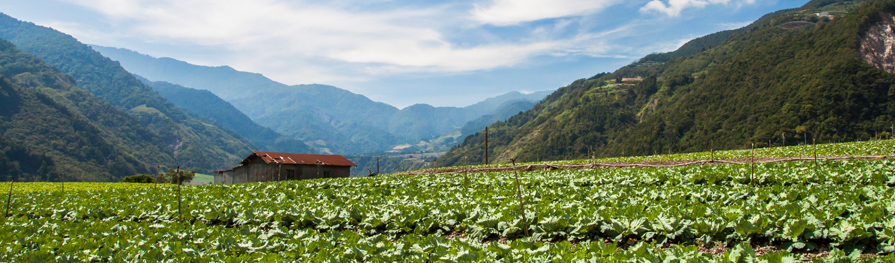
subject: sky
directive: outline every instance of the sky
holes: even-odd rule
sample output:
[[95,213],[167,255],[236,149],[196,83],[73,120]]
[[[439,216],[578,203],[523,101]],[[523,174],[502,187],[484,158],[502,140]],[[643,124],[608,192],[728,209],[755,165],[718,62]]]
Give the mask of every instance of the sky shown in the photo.
[[469,0],[450,1],[354,0],[311,1],[263,0],[0,0],[0,11],[13,17],[64,32],[84,43],[129,49],[155,57],[168,57],[199,65],[212,66],[228,65],[238,70],[258,73],[284,84],[329,84],[401,108],[419,103],[441,106],[464,106],[511,91],[530,92],[560,88],[578,79],[613,71],[651,53],[672,51],[692,39],[719,31],[741,27],[772,11],[802,6],[808,1],[770,0]]

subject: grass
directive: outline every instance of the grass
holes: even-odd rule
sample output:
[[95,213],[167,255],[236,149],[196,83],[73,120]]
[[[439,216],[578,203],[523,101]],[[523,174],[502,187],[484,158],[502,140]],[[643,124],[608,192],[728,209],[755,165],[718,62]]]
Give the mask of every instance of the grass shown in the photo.
[[190,181],[194,183],[207,184],[212,184],[214,181],[214,176],[212,175],[196,173],[192,181]]

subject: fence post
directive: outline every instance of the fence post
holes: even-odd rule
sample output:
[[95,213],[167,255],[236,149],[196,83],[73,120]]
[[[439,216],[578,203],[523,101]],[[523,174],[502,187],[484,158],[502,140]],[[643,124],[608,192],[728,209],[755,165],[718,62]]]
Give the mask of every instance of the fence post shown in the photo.
[[812,141],[813,141],[814,155],[815,171],[817,168],[817,151],[816,142],[816,138],[813,138]]
[[515,159],[514,157],[513,159],[511,159],[513,165],[513,169],[515,177],[515,181],[517,188],[517,195],[519,199],[521,212],[522,212],[523,224],[524,233],[526,237],[529,237],[529,234],[527,221],[525,213],[524,204],[521,193],[521,187],[519,181],[518,175],[518,171],[516,170]]
[[750,166],[750,185],[751,183],[754,187],[754,150],[755,144],[753,141],[751,149]]
[[179,214],[180,222],[183,222],[182,217],[182,206],[181,193],[181,189],[182,177],[180,173],[180,166],[177,167],[176,175],[178,180],[177,190],[178,198],[178,210]]
[[65,193],[64,183],[65,171],[64,173],[63,171],[62,176],[60,179],[61,184],[62,188],[62,196],[64,199]]
[[11,201],[11,197],[13,189],[13,185],[15,180],[15,177],[12,178],[14,179],[10,181],[10,186],[8,196],[7,204],[6,208],[5,217],[7,217],[9,216],[9,212]]
[[468,164],[468,158],[466,157],[464,157],[464,184],[467,188],[469,183],[468,178],[468,169],[469,171]]

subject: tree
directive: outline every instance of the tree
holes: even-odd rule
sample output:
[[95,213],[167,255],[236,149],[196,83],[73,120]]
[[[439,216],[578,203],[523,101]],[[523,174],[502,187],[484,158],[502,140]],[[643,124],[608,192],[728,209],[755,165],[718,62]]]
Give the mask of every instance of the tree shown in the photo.
[[128,176],[123,179],[123,182],[128,183],[152,183],[155,181],[152,177],[152,176],[145,174],[137,174],[139,175]]
[[164,174],[161,179],[166,180],[164,181],[177,184],[181,184],[185,182],[190,182],[194,177],[196,172],[188,170],[180,170],[179,172],[173,168],[169,168],[167,173]]

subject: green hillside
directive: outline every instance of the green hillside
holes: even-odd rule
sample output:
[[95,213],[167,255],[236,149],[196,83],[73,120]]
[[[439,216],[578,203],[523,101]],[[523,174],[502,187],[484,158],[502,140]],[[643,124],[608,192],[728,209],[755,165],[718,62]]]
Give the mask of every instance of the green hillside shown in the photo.
[[186,110],[189,115],[208,123],[216,123],[237,133],[248,140],[260,150],[299,153],[315,153],[316,151],[297,139],[282,135],[268,128],[259,125],[230,104],[209,91],[187,88],[179,85],[161,81],[153,82],[141,77],[137,76],[139,80],[151,87],[162,96],[179,107]]
[[3,14],[0,18],[0,37],[13,43],[20,49],[42,59],[62,72],[70,75],[78,86],[119,109],[126,112],[154,133],[173,150],[169,150],[174,156],[173,164],[201,171],[209,171],[231,166],[239,161],[253,149],[252,145],[233,131],[200,121],[188,115],[123,69],[119,64],[105,57],[70,36],[51,29],[20,21]]
[[[871,2],[835,20],[818,19],[814,13],[826,10],[812,8],[814,1],[805,7],[764,17],[761,25],[727,38],[721,44],[693,55],[673,58],[663,63],[642,61],[622,68],[611,74],[588,80],[581,79],[557,91],[530,110],[491,126],[489,155],[492,162],[508,162],[512,157],[524,161],[584,158],[589,155],[602,156],[638,155],[673,152],[689,152],[708,149],[731,149],[748,147],[753,142],[759,146],[783,144],[784,132],[789,146],[815,137],[822,141],[847,141],[870,138],[891,129],[895,112],[891,88],[895,83],[894,75],[865,63],[859,56],[859,42],[867,28],[880,20],[880,12],[892,13],[892,1]],[[454,165],[465,156],[481,164],[484,153],[484,134],[469,136],[439,160],[441,165]],[[643,81],[628,85],[614,84],[616,77],[644,76]],[[819,6],[838,10],[858,6],[848,0]]]
[[129,71],[155,81],[164,81],[192,88],[210,91],[227,101],[257,123],[281,134],[299,139],[312,146],[327,152],[346,154],[381,152],[399,144],[416,144],[424,140],[431,140],[450,132],[481,116],[494,113],[502,103],[514,100],[538,101],[547,95],[545,91],[528,94],[513,92],[502,95],[465,107],[436,107],[420,104],[400,109],[333,86],[317,84],[291,86],[276,82],[256,73],[242,72],[226,66],[216,67],[199,66],[169,58],[156,58],[125,49],[93,46],[98,52],[120,62]]
[[[22,168],[41,165],[30,155],[40,155],[47,167],[36,170],[21,169],[22,180],[58,180],[45,175],[66,173],[65,180],[86,181],[117,181],[124,176],[148,172],[150,167],[172,164],[173,158],[168,146],[156,135],[144,127],[135,119],[111,105],[76,87],[71,77],[44,63],[40,59],[16,49],[12,44],[0,39],[0,75],[8,82],[5,86],[3,105],[0,109],[0,137],[5,137],[4,144],[23,155],[9,153],[6,157],[12,162],[19,158],[31,159],[31,161],[18,161]],[[10,173],[1,174],[19,174],[9,169]]]
[[[95,181],[110,180],[117,176],[128,173],[132,174],[137,171],[133,165],[138,162],[124,153],[100,136],[100,132],[80,116],[43,94],[22,88],[10,82],[7,78],[0,76],[0,132],[0,152],[4,153],[0,159],[0,171],[4,176],[3,180],[34,181],[87,180]],[[110,173],[109,169],[115,169],[115,174]],[[63,171],[67,176],[63,177]]]

